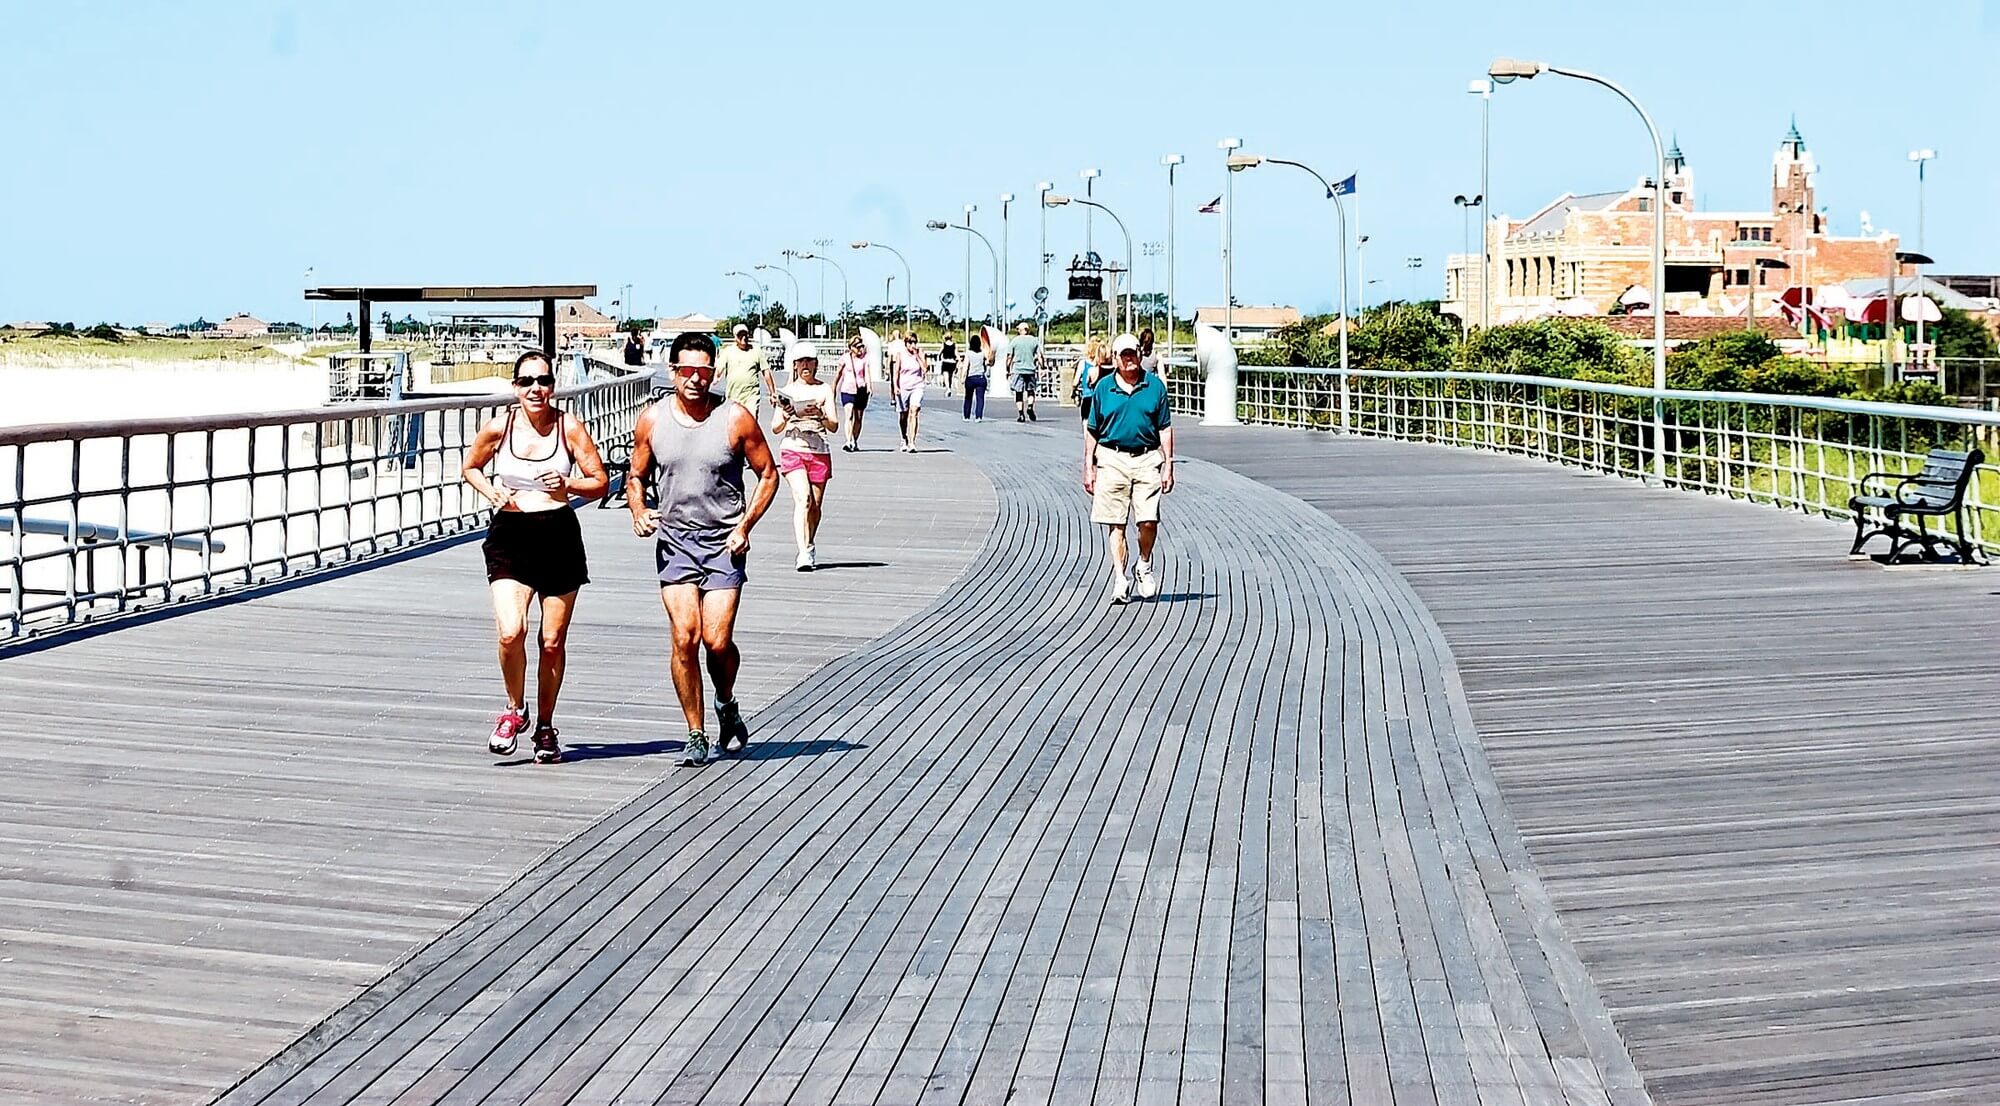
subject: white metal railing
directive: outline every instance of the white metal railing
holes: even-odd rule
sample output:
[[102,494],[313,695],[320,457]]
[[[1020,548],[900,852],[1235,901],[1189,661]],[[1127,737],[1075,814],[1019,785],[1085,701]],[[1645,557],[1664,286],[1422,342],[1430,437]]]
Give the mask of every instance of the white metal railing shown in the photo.
[[[1837,518],[1852,518],[1849,500],[1870,472],[1915,472],[1930,447],[1979,448],[1989,459],[2000,452],[2000,414],[1986,411],[1801,396],[1666,390],[1584,381],[1468,372],[1359,370],[1241,367],[1236,413],[1243,422],[1501,451],[1643,480],[1661,477],[1669,487],[1709,492]],[[1966,536],[1988,552],[2000,552],[2000,478],[1991,464],[1982,464],[1967,492]],[[1177,415],[1203,415],[1203,383],[1199,369],[1176,367],[1169,375],[1170,400]],[[1662,430],[1656,444],[1654,423],[1656,405]]]
[[[491,508],[459,478],[464,456],[482,422],[512,403],[509,396],[360,404],[259,414],[174,418],[0,428],[0,646],[74,625],[319,571],[461,535],[484,524]],[[647,377],[635,374],[565,391],[558,397],[605,448],[627,442],[647,395]]]

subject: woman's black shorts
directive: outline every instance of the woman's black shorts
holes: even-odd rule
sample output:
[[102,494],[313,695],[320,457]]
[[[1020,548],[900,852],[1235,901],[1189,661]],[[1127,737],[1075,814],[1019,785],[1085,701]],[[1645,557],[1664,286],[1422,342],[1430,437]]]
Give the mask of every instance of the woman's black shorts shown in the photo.
[[505,579],[521,582],[543,597],[559,596],[575,591],[589,581],[585,550],[578,517],[574,509],[565,507],[541,512],[495,511],[483,548],[489,582]]

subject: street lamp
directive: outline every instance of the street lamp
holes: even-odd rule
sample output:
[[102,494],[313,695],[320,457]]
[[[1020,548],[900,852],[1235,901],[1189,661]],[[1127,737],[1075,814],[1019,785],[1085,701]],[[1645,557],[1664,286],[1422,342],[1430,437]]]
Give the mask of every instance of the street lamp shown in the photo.
[[[1470,312],[1465,277],[1471,262],[1469,244],[1469,216],[1471,208],[1483,203],[1485,197],[1482,193],[1471,198],[1461,194],[1454,196],[1453,203],[1461,208],[1462,218],[1462,244],[1461,285],[1458,290],[1461,309],[1462,341],[1469,337],[1469,326]],[[1482,282],[1484,278],[1483,267],[1484,244],[1482,239]]]
[[1321,174],[1300,162],[1292,160],[1237,154],[1227,158],[1227,165],[1232,174],[1267,163],[1292,166],[1311,174],[1324,189],[1326,197],[1334,201],[1338,221],[1339,285],[1339,364],[1342,386],[1342,426],[1345,430],[1349,424],[1348,373],[1349,364],[1348,345],[1348,320],[1347,227],[1344,205],[1337,190]]
[[[1007,286],[1011,278],[1010,263],[1010,245],[1009,208],[1015,198],[1012,192],[1002,192],[999,197],[1001,205],[1002,229],[1000,287],[998,301],[1003,311],[1011,306],[1013,301],[1009,298]],[[995,326],[1004,333],[1007,325],[1005,317],[996,317]]]
[[808,252],[798,256],[803,260],[816,260],[833,266],[840,275],[842,283],[842,335],[844,339],[847,332],[847,317],[846,306],[850,298],[848,281],[844,269],[830,258],[823,255]]
[[1908,159],[1916,164],[1918,169],[1918,222],[1917,251],[1921,253],[1924,249],[1924,228],[1925,222],[1924,191],[1925,167],[1927,162],[1936,158],[1936,152],[1927,148],[1908,152]]
[[1652,208],[1655,216],[1652,245],[1654,342],[1653,346],[1654,376],[1653,428],[1654,440],[1653,473],[1657,482],[1665,483],[1663,395],[1666,385],[1665,305],[1665,155],[1659,132],[1650,116],[1634,97],[1615,81],[1584,71],[1553,66],[1543,62],[1501,58],[1491,64],[1488,75],[1496,82],[1506,84],[1518,79],[1531,79],[1544,72],[1578,79],[1603,86],[1623,98],[1639,115],[1649,134],[1654,147]]
[[1482,330],[1490,327],[1490,298],[1487,292],[1490,265],[1488,253],[1488,238],[1490,227],[1490,212],[1487,198],[1490,197],[1489,168],[1490,105],[1493,81],[1485,79],[1469,81],[1467,93],[1481,97],[1481,191],[1475,201],[1481,208],[1482,226],[1479,285]]
[[767,285],[750,274],[734,270],[724,272],[724,277],[740,277],[749,281],[759,289],[759,306],[757,314],[758,324],[761,328],[763,320],[763,311],[767,298]]
[[[1038,207],[1040,215],[1039,260],[1039,276],[1038,289],[1043,290],[1045,295],[1048,284],[1048,266],[1050,258],[1046,248],[1046,206],[1039,202],[1039,196],[1044,196],[1054,187],[1051,181],[1041,181],[1037,183],[1038,195]],[[1041,313],[1038,305],[1037,329],[1039,334],[1042,321],[1040,317]]]
[[[316,336],[317,328],[317,305],[318,301],[315,297],[311,302],[312,321],[308,339],[309,343]],[[315,266],[308,266],[304,274],[304,285],[309,292],[313,289],[313,281],[315,270]]]
[[[788,306],[787,317],[787,323],[796,335],[797,323],[797,301],[799,297],[799,286],[795,278],[788,268],[782,268],[766,264],[757,264],[753,266],[753,271],[770,271],[782,273],[791,283],[794,290],[794,301]],[[786,251],[788,256],[791,251]]]
[[[952,229],[965,231],[970,235],[979,239],[986,247],[992,260],[993,272],[995,284],[995,303],[997,320],[999,268],[998,255],[989,239],[970,225],[969,215],[965,225],[952,224],[939,220],[928,220],[925,225],[927,229],[934,230]],[[971,310],[968,292],[967,312],[967,344],[969,347],[969,322]]]
[[[1235,167],[1228,164],[1229,171],[1225,175],[1225,189],[1223,243],[1222,247],[1225,337],[1232,350],[1234,345],[1232,272],[1233,268],[1233,183]],[[1241,138],[1229,137],[1219,141],[1218,146],[1225,154],[1226,166],[1243,144]]]
[[[1088,199],[1072,197],[1060,194],[1050,193],[1043,196],[1044,207],[1064,206],[1073,203],[1105,211],[1113,218],[1125,240],[1126,252],[1125,256],[1128,276],[1134,267],[1132,240],[1129,232],[1117,214],[1104,205]],[[1125,316],[1125,331],[1130,332],[1132,328],[1132,304],[1128,289]]]
[[1167,194],[1168,215],[1166,252],[1168,273],[1167,282],[1167,331],[1163,365],[1170,364],[1173,356],[1174,334],[1176,325],[1175,306],[1175,224],[1176,216],[1175,193],[1175,169],[1185,162],[1184,156],[1176,153],[1163,156],[1160,163],[1167,168],[1168,183]]
[[896,249],[887,245],[866,240],[857,240],[850,243],[850,249],[880,248],[892,253],[901,261],[905,271],[906,294],[905,331],[913,334],[913,312],[912,308],[913,280],[907,259]]

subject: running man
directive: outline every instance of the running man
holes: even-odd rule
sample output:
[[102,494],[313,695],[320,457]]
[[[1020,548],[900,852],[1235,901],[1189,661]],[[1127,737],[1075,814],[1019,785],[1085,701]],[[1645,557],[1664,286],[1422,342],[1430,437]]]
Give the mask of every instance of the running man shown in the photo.
[[[626,495],[636,536],[657,536],[656,565],[672,637],[672,676],[688,730],[680,765],[701,766],[712,758],[706,733],[700,662],[703,654],[717,697],[718,735],[714,754],[741,752],[750,735],[734,693],[741,656],[732,638],[751,531],[775,498],[778,476],[764,435],[753,414],[734,401],[712,395],[717,348],[709,335],[691,332],[678,335],[668,351],[673,391],[640,414],[635,430],[631,472],[636,476],[657,470],[657,509],[647,509],[641,479],[627,479]],[[757,487],[746,500],[743,473],[746,464],[757,473]]]
[[1014,393],[1017,412],[1016,422],[1035,422],[1035,392],[1043,348],[1042,339],[1031,333],[1031,324],[1023,319],[1017,325],[1017,335],[1009,342],[1006,354],[1006,366],[1009,373],[1010,389]]
[[833,388],[818,378],[817,348],[805,341],[794,341],[787,354],[792,379],[773,397],[777,410],[771,429],[781,435],[779,468],[794,500],[794,532],[798,548],[797,571],[816,570],[816,535],[821,519],[826,489],[832,473],[831,445],[826,435],[837,428],[839,418]]
[[[1116,370],[1099,379],[1092,390],[1085,426],[1083,486],[1093,496],[1091,520],[1106,527],[1107,549],[1113,572],[1110,600],[1116,606],[1127,602],[1135,589],[1140,598],[1153,599],[1159,592],[1151,561],[1160,517],[1160,496],[1172,492],[1174,481],[1171,412],[1164,381],[1142,368],[1138,338],[1122,333],[1112,344]],[[1134,580],[1127,580],[1127,520],[1137,524],[1139,555]]]
[[754,419],[758,415],[760,398],[764,395],[775,395],[776,387],[774,377],[767,365],[764,351],[752,346],[750,330],[746,324],[738,323],[733,327],[731,344],[721,352],[716,375],[720,378],[728,398],[746,408]]
[[527,722],[524,712],[527,622],[532,600],[542,598],[534,754],[537,763],[553,763],[562,759],[557,730],[552,721],[566,665],[566,637],[580,586],[589,580],[580,523],[567,498],[572,494],[592,499],[604,493],[609,480],[592,437],[579,419],[553,406],[555,375],[549,356],[532,350],[517,358],[513,375],[516,404],[480,427],[461,467],[464,481],[496,508],[483,547],[497,632],[499,661],[507,700],[489,739],[489,752],[510,757]]

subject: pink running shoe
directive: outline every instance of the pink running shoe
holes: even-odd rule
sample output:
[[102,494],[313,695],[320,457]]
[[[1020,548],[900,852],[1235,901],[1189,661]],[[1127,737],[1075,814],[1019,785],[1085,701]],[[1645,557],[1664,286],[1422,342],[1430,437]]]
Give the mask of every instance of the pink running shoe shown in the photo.
[[490,752],[498,756],[509,756],[514,754],[518,745],[518,734],[527,727],[527,720],[522,709],[510,708],[497,717],[488,747]]

